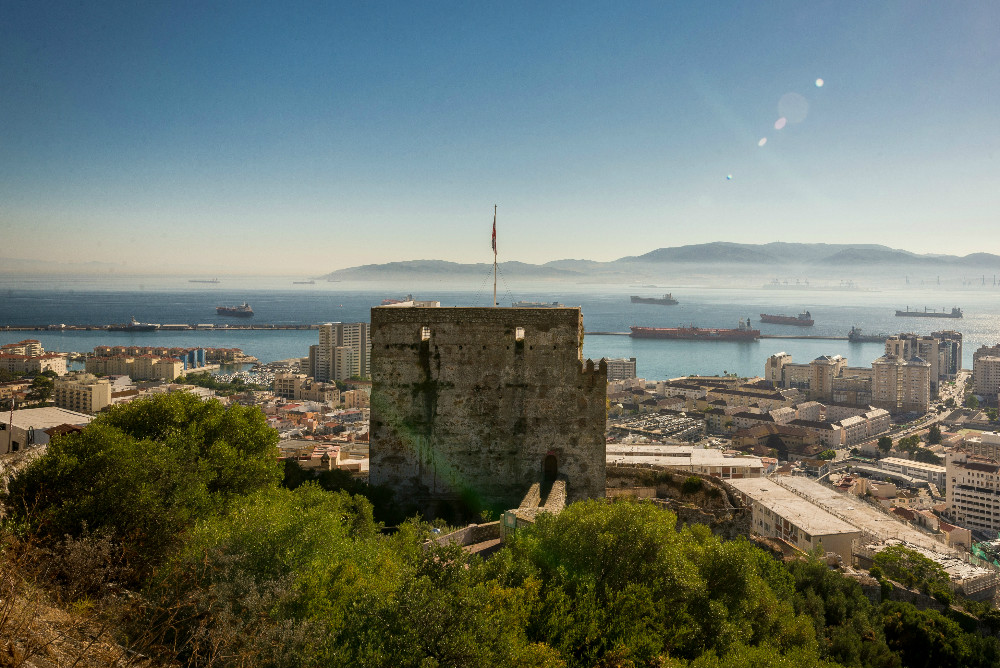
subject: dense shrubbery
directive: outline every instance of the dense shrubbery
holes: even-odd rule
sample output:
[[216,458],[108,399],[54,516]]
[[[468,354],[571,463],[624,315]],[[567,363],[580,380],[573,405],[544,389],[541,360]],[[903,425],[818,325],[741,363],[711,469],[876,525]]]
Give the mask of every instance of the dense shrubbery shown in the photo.
[[[676,530],[676,516],[646,503],[575,503],[558,516],[542,515],[534,527],[519,530],[505,549],[485,561],[452,547],[424,548],[430,526],[415,519],[399,523],[397,532],[384,533],[377,505],[383,492],[331,471],[313,481],[294,465],[282,472],[274,460],[274,437],[258,412],[174,395],[115,409],[81,433],[54,441],[48,454],[12,482],[8,530],[36,543],[32,557],[66,599],[85,598],[121,629],[120,641],[147,655],[188,666],[356,666],[691,667],[704,668],[832,666],[986,666],[1000,658],[996,638],[976,636],[972,617],[921,611],[902,603],[871,604],[858,586],[814,559],[783,565],[745,540],[723,541],[699,525]],[[886,551],[878,559],[881,574],[929,590],[942,586],[939,573],[908,554]],[[976,610],[986,624],[1000,626],[996,611]],[[114,581],[129,586],[130,592],[106,586]]]

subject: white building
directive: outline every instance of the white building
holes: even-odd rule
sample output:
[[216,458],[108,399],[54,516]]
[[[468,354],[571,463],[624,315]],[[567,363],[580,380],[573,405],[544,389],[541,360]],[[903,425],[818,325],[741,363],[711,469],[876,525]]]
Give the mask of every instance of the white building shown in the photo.
[[893,457],[889,457],[879,460],[878,464],[881,469],[902,474],[914,478],[925,480],[941,488],[945,487],[947,479],[946,467],[932,464]]
[[76,427],[84,427],[93,419],[91,416],[57,407],[37,408],[17,410],[5,415],[5,419],[0,424],[0,454],[20,451],[27,447],[48,444],[50,437],[46,430],[65,425]]
[[644,464],[670,467],[725,479],[756,478],[763,476],[764,465],[759,457],[749,456],[730,456],[717,449],[709,449],[692,446],[656,444],[607,444],[606,449],[607,464]]
[[826,551],[836,553],[847,563],[851,563],[855,542],[861,538],[862,533],[858,528],[815,505],[810,503],[797,494],[766,478],[731,480],[727,482],[751,509],[753,531],[761,535],[781,539],[806,552],[820,546]]
[[619,380],[623,380],[631,378],[636,378],[636,357],[631,358],[605,359],[607,367],[607,376],[609,382]]
[[370,358],[371,348],[368,323],[326,323],[319,326],[319,345],[315,348],[312,375],[317,381],[345,380],[352,377],[368,377],[370,373]]
[[112,404],[112,388],[110,380],[97,377],[88,373],[77,373],[65,377],[54,379],[53,396],[54,402],[57,407],[89,414],[94,414]]
[[946,459],[947,491],[946,495],[949,514],[958,525],[974,530],[995,535],[1000,528],[1000,464],[995,460],[957,450],[948,454]]

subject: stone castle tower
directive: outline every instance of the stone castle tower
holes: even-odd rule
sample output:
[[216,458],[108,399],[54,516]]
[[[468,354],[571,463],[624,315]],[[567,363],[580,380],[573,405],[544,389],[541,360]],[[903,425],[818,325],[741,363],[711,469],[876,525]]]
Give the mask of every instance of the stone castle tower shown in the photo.
[[583,323],[580,308],[468,308],[374,307],[371,315],[372,367],[370,482],[394,488],[400,501],[431,508],[438,502],[464,501],[468,506],[515,507],[533,482],[566,479],[568,501],[605,495],[606,365],[582,360]]

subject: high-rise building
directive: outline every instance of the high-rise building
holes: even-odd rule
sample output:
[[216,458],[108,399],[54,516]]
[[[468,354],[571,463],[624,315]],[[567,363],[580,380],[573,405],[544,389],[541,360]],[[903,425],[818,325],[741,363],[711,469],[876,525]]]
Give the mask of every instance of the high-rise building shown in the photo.
[[636,366],[636,357],[631,358],[611,359],[605,359],[607,367],[608,381],[632,379],[637,377]]
[[310,347],[311,370],[314,378],[319,381],[344,380],[353,377],[367,378],[370,374],[370,354],[371,348],[368,323],[326,323],[319,326],[319,343],[314,352]]
[[933,333],[928,336],[904,333],[888,338],[885,344],[885,354],[909,360],[914,357],[919,357],[930,364],[932,397],[937,395],[940,381],[955,377],[962,365],[962,333],[948,330]]
[[1000,529],[1000,464],[995,460],[977,455],[969,454],[960,449],[948,453],[946,460],[946,484],[947,510],[950,517],[962,527],[993,534]]
[[926,412],[930,404],[931,390],[931,364],[919,357],[904,358],[889,354],[875,360],[872,364],[874,375],[872,402],[877,407],[887,409],[890,413],[907,412]]
[[981,346],[973,355],[973,373],[972,377],[974,393],[985,398],[991,403],[997,400],[1000,389],[1000,344],[993,346]]

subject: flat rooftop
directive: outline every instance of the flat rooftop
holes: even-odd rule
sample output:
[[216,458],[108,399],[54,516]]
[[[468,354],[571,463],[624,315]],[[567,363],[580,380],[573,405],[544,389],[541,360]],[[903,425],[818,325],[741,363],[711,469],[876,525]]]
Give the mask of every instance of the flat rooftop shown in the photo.
[[818,506],[805,501],[802,497],[766,478],[745,478],[725,481],[730,485],[754,501],[812,536],[823,536],[862,532],[857,527],[837,517]]
[[[955,554],[960,551],[949,547],[932,536],[917,529],[887,513],[875,508],[856,496],[839,493],[811,479],[797,476],[787,476],[780,479],[781,485],[799,493],[814,504],[832,513],[872,535],[882,542],[890,541],[894,539],[941,554]],[[800,496],[799,503],[804,502]]]
[[946,470],[945,466],[937,465],[894,457],[880,459],[880,465],[889,465],[902,466],[911,469],[935,473],[944,474]]
[[741,467],[763,469],[763,465],[759,457],[747,456],[728,456],[720,450],[683,445],[648,444],[607,444],[606,449],[606,458],[609,463],[641,463],[668,466]]
[[12,421],[9,412],[2,417],[8,418],[2,422],[8,422],[21,429],[33,428],[37,430],[42,430],[65,424],[84,426],[93,420],[93,416],[55,407],[42,407],[40,408],[23,409],[14,411]]

